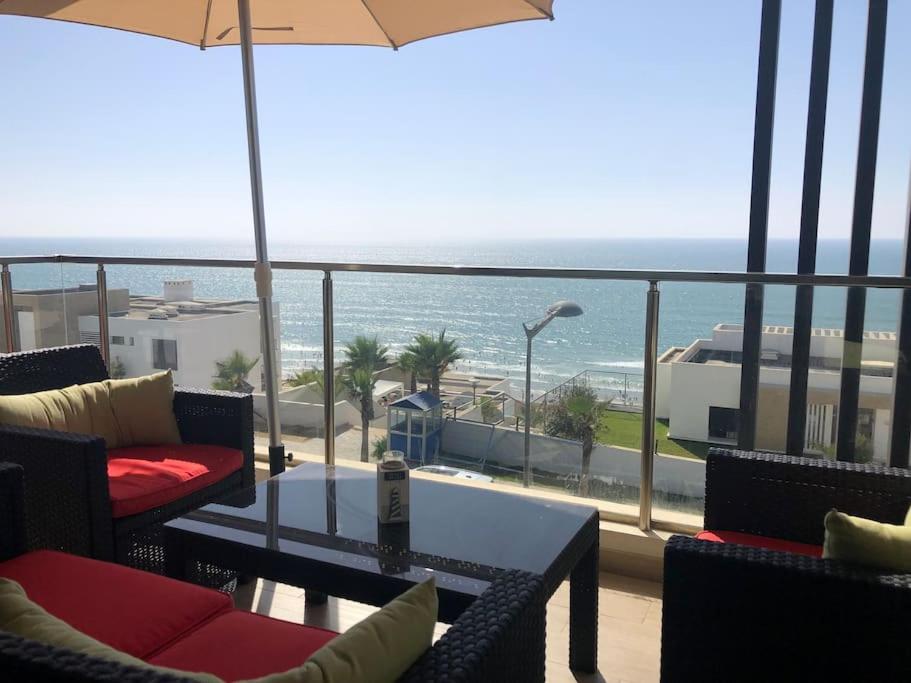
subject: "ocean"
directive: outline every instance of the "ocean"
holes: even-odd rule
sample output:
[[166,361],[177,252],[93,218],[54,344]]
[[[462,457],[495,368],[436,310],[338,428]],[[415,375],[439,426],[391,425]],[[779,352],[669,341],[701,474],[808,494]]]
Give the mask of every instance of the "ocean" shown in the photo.
[[[554,320],[534,341],[533,382],[539,392],[585,370],[609,373],[597,375],[602,386],[614,389],[628,383],[632,394],[637,393],[642,368],[645,283],[353,273],[334,274],[335,328],[338,355],[344,343],[359,334],[374,335],[396,353],[417,333],[445,331],[458,341],[464,357],[458,368],[475,374],[506,374],[518,391],[524,378],[525,340],[520,323],[539,318],[548,305],[557,299],[571,299],[583,307],[583,317]],[[743,271],[746,259],[745,240],[631,239],[627,240],[547,240],[350,245],[270,244],[270,258],[330,261],[557,267],[628,268]],[[661,286],[659,349],[690,344],[694,339],[708,337],[716,323],[742,323],[744,287],[737,284],[665,284]],[[275,271],[274,293],[279,306],[283,373],[322,364],[321,273]],[[251,242],[176,241],[163,243],[142,239],[0,239],[0,254],[75,254],[217,258],[253,258]],[[251,272],[239,269],[108,266],[108,287],[128,287],[133,294],[159,294],[164,278],[192,278],[197,296],[219,298],[255,297]],[[48,288],[94,282],[94,266],[41,264],[11,266],[14,289]],[[867,330],[896,331],[899,294],[872,290],[867,297],[866,326]],[[844,322],[845,289],[816,288],[814,326],[841,328]],[[793,325],[794,288],[770,285],[766,289],[765,324]],[[900,274],[902,243],[897,240],[883,240],[872,243],[870,272],[876,274]],[[819,243],[818,273],[846,273],[849,242],[834,240]],[[768,271],[795,272],[797,241],[775,239],[769,243]]]

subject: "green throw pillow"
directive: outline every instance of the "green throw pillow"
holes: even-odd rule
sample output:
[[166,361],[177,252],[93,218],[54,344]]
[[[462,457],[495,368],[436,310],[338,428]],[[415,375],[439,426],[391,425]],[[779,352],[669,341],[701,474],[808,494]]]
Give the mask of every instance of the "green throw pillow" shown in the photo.
[[887,524],[845,514],[833,509],[825,516],[825,534],[823,558],[836,559],[898,572],[911,572],[911,526],[907,523],[911,518],[911,510],[905,525]]
[[392,683],[402,676],[410,667],[431,645],[438,612],[438,601],[434,581],[432,579],[413,587],[378,611],[330,641],[314,653],[302,666],[283,673],[273,674],[249,683]]
[[173,401],[174,391],[171,370],[166,371],[143,377],[104,381],[109,390],[111,405],[122,435],[122,443],[126,446],[159,445],[181,444],[181,437],[173,410]]
[[113,410],[109,392],[105,383],[97,382],[80,385],[74,385],[64,389],[52,390],[22,395],[0,396],[0,424],[6,424],[99,436],[105,439],[107,448],[117,448],[124,444],[121,430]]
[[[433,579],[410,589],[377,612],[323,646],[299,667],[282,673],[272,674],[247,683],[394,683],[431,645],[438,609],[438,601]],[[49,645],[127,665],[170,673],[205,683],[221,683],[221,679],[210,674],[185,672],[151,665],[96,640],[50,614],[29,599],[20,585],[12,580],[0,578],[0,630]]]
[[24,590],[17,582],[0,577],[0,630],[34,641],[97,658],[145,669],[151,669],[176,675],[205,683],[221,683],[220,678],[207,674],[178,671],[161,667],[155,667],[139,659],[115,649],[79,631],[63,621],[45,611],[41,606],[29,600]]

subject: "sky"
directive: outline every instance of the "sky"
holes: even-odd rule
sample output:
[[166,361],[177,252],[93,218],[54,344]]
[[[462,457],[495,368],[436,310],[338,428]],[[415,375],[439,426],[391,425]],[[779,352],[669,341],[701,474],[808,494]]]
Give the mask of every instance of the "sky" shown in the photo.
[[[487,239],[677,237],[743,238],[747,236],[760,0],[649,0],[555,0],[556,21],[525,22],[440,37],[394,50],[356,47],[268,46],[255,49],[268,232],[272,240],[299,242],[385,242]],[[0,235],[248,239],[252,229],[240,55],[235,47],[199,49],[165,40],[64,23],[0,16],[0,112]],[[836,0],[820,234],[825,239],[850,235],[867,4],[859,0]],[[813,12],[811,0],[783,0],[769,236],[788,239],[798,234]],[[911,160],[911,0],[897,0],[890,5],[873,238],[902,237],[906,224]]]

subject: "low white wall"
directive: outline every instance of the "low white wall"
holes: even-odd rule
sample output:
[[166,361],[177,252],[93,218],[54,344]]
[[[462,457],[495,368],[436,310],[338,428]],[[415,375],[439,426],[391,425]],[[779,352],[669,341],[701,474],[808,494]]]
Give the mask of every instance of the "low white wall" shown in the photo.
[[[445,452],[475,461],[482,461],[507,467],[522,467],[524,459],[524,433],[509,429],[476,423],[447,420],[443,426],[442,447]],[[654,474],[655,491],[701,498],[705,487],[705,464],[702,460],[660,455],[656,458]],[[582,451],[580,442],[533,434],[530,440],[530,459],[533,467],[559,475],[576,475],[580,473]],[[599,444],[593,451],[590,474],[615,484],[638,487],[640,482],[640,455],[638,451]]]
[[680,439],[686,439],[704,442],[709,440],[708,431],[709,408],[713,406],[718,407],[739,408],[740,365],[719,365],[679,362],[671,364],[672,383],[669,404],[669,436]]
[[279,394],[279,401],[285,401],[311,403],[322,403],[323,397],[318,385],[315,382],[310,384],[284,389]]
[[[279,400],[279,417],[283,426],[321,429],[324,424],[324,405],[320,403],[313,403],[283,400]],[[360,413],[348,401],[338,401],[335,405],[335,427],[351,426],[360,424]],[[253,393],[254,411],[259,415],[264,417],[267,413],[265,394]]]

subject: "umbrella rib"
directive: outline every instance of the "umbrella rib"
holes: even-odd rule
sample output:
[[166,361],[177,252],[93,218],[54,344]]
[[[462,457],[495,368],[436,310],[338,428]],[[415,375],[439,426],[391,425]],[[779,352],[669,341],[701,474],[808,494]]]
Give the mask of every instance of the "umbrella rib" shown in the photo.
[[206,45],[206,39],[208,31],[211,11],[213,0],[208,0],[207,4],[204,24],[202,37],[200,43],[200,49],[205,51]]
[[549,13],[543,10],[539,7],[534,4],[531,0],[523,0],[523,2],[531,7],[550,20],[554,20],[554,17],[552,13]]
[[398,46],[391,38],[368,4],[366,0],[361,0],[364,7],[371,17],[374,22],[384,35],[392,48],[397,51],[398,50]]

